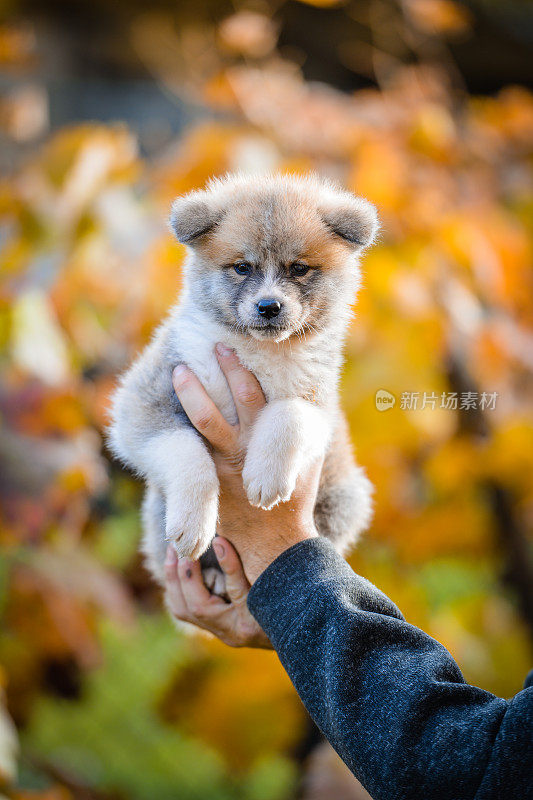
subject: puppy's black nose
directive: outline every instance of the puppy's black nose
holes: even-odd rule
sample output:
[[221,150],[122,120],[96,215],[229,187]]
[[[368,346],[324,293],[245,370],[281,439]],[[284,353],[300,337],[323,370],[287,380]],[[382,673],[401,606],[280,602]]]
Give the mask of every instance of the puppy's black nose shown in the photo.
[[281,303],[274,299],[270,298],[266,298],[261,300],[257,303],[257,307],[259,314],[267,319],[271,319],[279,314],[281,310]]

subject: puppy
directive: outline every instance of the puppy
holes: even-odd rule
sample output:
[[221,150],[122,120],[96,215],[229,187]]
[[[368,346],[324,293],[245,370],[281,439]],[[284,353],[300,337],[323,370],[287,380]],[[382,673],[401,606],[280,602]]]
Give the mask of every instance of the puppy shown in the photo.
[[[329,539],[342,554],[352,544],[371,518],[371,484],[353,460],[345,420],[339,406],[338,387],[344,341],[360,279],[359,254],[373,241],[378,227],[375,209],[370,204],[315,176],[229,176],[174,201],[169,222],[179,241],[189,247],[182,296],[149,345],[122,378],[112,401],[111,447],[117,456],[148,483],[143,508],[144,535],[143,550],[150,570],[159,582],[163,582],[163,565],[167,543],[172,541],[179,557],[199,558],[208,548],[216,532],[219,487],[214,464],[205,441],[191,425],[172,388],[172,371],[181,362],[193,370],[228,421],[237,422],[233,401],[213,350],[218,341],[234,349],[241,362],[257,376],[268,402],[255,421],[244,462],[243,481],[250,504],[268,509],[289,499],[299,474],[321,455],[324,460],[314,514],[318,532]],[[223,594],[224,585],[211,549],[203,575],[210,590]]]

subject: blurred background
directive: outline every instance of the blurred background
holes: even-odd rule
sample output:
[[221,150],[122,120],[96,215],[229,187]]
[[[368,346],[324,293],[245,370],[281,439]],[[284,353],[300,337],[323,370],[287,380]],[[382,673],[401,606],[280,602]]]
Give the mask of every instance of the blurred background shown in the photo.
[[408,619],[441,641],[457,659],[468,681],[506,697],[518,691],[533,660],[533,414],[532,174],[533,170],[533,10],[527,0],[151,0],[48,0],[3,0],[0,4],[0,265],[0,548],[0,795],[17,800],[230,800],[355,800],[367,797],[311,724],[273,653],[231,650],[211,639],[179,635],[161,609],[160,597],[138,558],[140,485],[108,458],[103,441],[107,403],[117,375],[146,341],[179,290],[183,248],[173,241],[164,224],[171,198],[229,170],[321,172],[376,203],[384,226],[379,244],[364,258],[364,285],[349,337],[342,393],[358,455],[376,486],[376,519],[350,561],[399,605]]

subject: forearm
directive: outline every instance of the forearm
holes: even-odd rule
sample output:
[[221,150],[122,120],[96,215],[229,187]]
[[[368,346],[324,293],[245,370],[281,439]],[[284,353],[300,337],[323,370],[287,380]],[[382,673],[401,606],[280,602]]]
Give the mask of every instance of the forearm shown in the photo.
[[421,631],[407,624],[391,601],[352,570],[324,539],[296,544],[280,556],[257,580],[249,595],[249,608],[271,641],[308,710],[331,744],[376,800],[400,798],[451,800],[500,796],[492,793],[476,794],[481,786],[508,703],[466,683],[454,661],[444,648]]

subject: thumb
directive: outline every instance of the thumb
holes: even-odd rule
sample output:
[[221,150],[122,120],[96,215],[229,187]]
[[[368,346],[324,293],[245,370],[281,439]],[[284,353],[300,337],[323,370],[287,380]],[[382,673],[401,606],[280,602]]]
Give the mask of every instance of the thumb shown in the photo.
[[213,548],[220,566],[225,576],[226,581],[226,592],[232,603],[240,603],[244,601],[250,589],[250,585],[244,572],[241,561],[237,552],[230,542],[226,539],[217,535],[213,542]]

